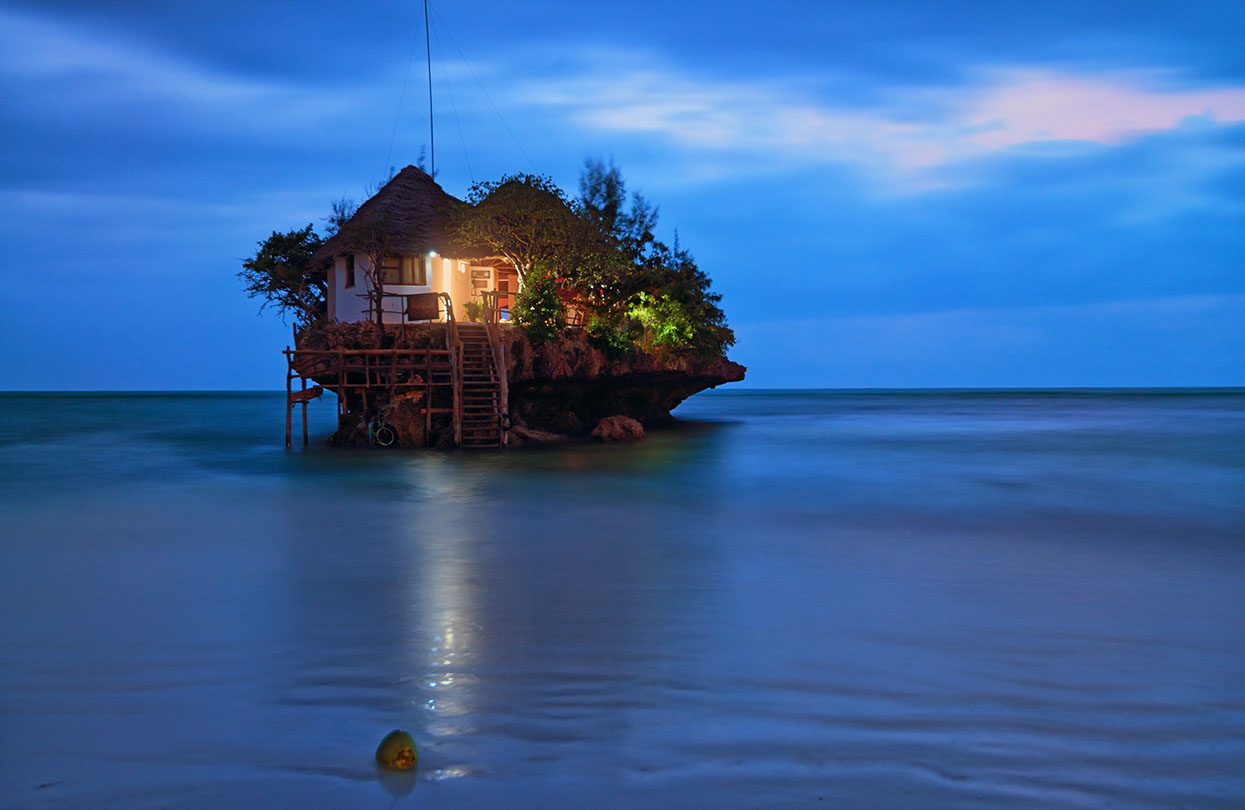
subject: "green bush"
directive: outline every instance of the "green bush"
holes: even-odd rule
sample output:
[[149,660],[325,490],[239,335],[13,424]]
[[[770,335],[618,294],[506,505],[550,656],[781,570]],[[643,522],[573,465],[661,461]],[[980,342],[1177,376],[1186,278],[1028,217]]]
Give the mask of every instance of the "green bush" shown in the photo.
[[483,302],[471,300],[464,303],[463,307],[468,320],[472,322],[483,322]]
[[565,326],[565,316],[563,303],[559,295],[555,278],[546,268],[538,266],[527,274],[515,299],[511,314],[512,319],[522,326],[531,340],[540,343],[552,338],[561,332]]
[[629,317],[643,328],[643,342],[647,347],[666,351],[689,352],[704,356],[721,355],[734,341],[733,331],[717,322],[714,303],[693,298],[690,302],[680,300],[667,291],[663,291],[655,295],[645,292],[637,294],[627,311]]
[[644,328],[644,341],[654,348],[675,349],[685,349],[691,346],[695,337],[695,329],[694,324],[685,306],[665,293],[655,296],[641,291],[636,297],[635,301],[628,309],[628,315]]
[[627,355],[634,349],[636,337],[635,331],[627,321],[617,322],[598,315],[591,318],[586,328],[587,337],[589,344],[602,351],[612,359],[619,359]]

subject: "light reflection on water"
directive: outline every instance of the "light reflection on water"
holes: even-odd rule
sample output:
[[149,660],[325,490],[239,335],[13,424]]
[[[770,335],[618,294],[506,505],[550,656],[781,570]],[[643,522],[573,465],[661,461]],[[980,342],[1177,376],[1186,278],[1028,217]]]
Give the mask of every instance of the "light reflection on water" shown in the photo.
[[[0,792],[19,807],[162,806],[193,794],[197,806],[662,807],[837,806],[1240,807],[1244,801],[1245,625],[1245,396],[1098,394],[743,393],[696,397],[681,410],[685,425],[626,448],[579,445],[498,456],[281,450],[280,397],[0,398]],[[422,745],[418,781],[409,795],[377,778],[370,755],[392,727],[407,727]]]
[[[474,704],[471,693],[474,677],[463,672],[473,666],[473,651],[478,644],[478,598],[471,563],[471,540],[467,533],[473,529],[465,509],[479,494],[469,482],[452,492],[436,492],[438,485],[430,483],[420,470],[411,471],[422,491],[434,493],[429,501],[404,503],[402,523],[412,533],[435,539],[435,552],[421,556],[421,563],[407,575],[410,589],[406,599],[410,607],[408,626],[417,629],[417,637],[410,639],[411,670],[423,672],[421,680],[426,698],[414,701],[427,712],[426,729],[440,739],[474,732]],[[441,776],[464,772],[465,768],[440,767]],[[427,503],[437,503],[436,509],[427,509]]]

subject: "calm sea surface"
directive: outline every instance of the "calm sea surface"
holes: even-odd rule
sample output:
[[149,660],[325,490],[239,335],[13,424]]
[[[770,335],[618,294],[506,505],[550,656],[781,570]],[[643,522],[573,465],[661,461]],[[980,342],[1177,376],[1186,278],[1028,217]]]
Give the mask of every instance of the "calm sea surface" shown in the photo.
[[[282,394],[0,396],[0,806],[8,808],[504,808],[1106,808],[1245,808],[1245,391],[1209,392],[717,392],[696,396],[677,412],[683,424],[627,448],[590,445],[484,455],[283,448]],[[377,742],[395,726],[410,730],[422,748],[414,779],[380,777],[371,762]],[[333,404],[315,405],[313,435],[331,432]]]

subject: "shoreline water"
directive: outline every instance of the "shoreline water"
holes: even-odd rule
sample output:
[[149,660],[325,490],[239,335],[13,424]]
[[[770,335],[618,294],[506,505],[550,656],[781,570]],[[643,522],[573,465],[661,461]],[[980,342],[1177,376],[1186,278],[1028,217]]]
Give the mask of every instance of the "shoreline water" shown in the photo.
[[[1245,392],[1143,395],[779,392],[729,389],[695,396],[677,413],[683,424],[632,446],[577,445],[517,453],[451,454],[282,447],[283,394],[0,397],[0,794],[11,807],[425,806],[902,807],[1238,807],[1245,798],[1242,683],[1245,675]],[[392,796],[370,762],[378,740],[394,726],[412,731],[422,751],[410,796]],[[313,437],[331,432],[332,404],[313,414]]]

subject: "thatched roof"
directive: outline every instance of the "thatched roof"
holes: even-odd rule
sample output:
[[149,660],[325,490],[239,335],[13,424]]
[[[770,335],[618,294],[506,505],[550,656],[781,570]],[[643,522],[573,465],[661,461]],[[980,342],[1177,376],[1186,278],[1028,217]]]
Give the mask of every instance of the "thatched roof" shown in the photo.
[[353,216],[312,256],[312,262],[317,264],[347,253],[364,251],[382,234],[386,251],[391,254],[416,255],[435,250],[444,254],[466,258],[472,251],[465,252],[453,244],[450,219],[467,204],[445,192],[427,173],[416,167],[407,165],[372,197],[361,205]]

